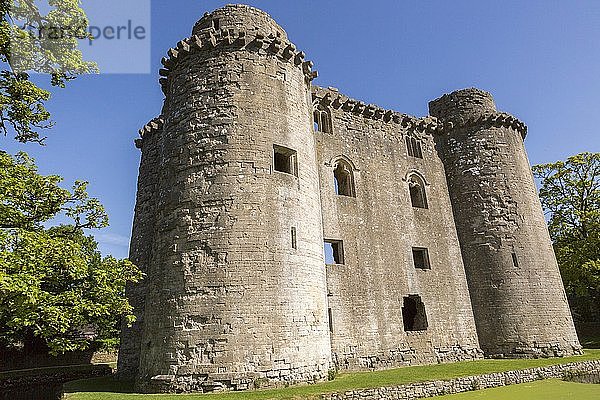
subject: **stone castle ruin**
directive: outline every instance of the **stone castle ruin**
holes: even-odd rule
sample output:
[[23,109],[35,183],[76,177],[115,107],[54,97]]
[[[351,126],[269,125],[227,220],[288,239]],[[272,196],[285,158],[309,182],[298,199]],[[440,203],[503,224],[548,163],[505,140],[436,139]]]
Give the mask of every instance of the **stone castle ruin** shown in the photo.
[[533,357],[577,354],[580,349],[524,146],[527,127],[512,115],[497,111],[490,93],[470,88],[442,96],[429,104],[430,116],[419,118],[356,101],[331,88],[312,86],[313,66],[287,37],[286,33],[268,14],[246,5],[229,5],[205,15],[193,28],[192,36],[179,42],[162,61],[160,84],[166,97],[161,115],[145,126],[136,142],[142,153],[130,257],[147,275],[142,282],[126,289],[138,321],[123,331],[118,368],[122,376],[135,377],[138,389],[147,392],[233,390],[326,379],[330,370],[378,369],[406,365],[477,359],[484,356]]

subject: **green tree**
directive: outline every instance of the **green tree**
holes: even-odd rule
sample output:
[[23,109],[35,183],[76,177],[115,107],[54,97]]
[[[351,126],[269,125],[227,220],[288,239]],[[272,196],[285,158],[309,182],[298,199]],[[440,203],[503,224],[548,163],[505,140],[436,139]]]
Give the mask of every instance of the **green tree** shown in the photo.
[[[76,182],[70,191],[58,186],[62,179],[58,175],[43,176],[38,173],[33,160],[23,153],[14,157],[0,152],[0,345],[7,347],[23,345],[27,348],[46,347],[54,354],[71,350],[86,349],[93,341],[110,345],[114,344],[118,333],[118,322],[122,316],[133,321],[132,309],[124,295],[125,283],[137,282],[141,275],[138,269],[127,260],[118,260],[110,256],[102,258],[93,237],[85,235],[84,230],[102,228],[108,225],[107,216],[98,200],[87,196],[86,182]],[[79,337],[79,329],[92,326],[97,336],[93,338]],[[58,217],[71,223],[48,227]]]
[[580,321],[591,321],[600,319],[600,153],[580,153],[565,160],[547,164],[533,166],[534,176],[541,181],[540,196],[543,206],[549,218],[548,226],[568,297],[576,318]]
[[[106,213],[97,199],[89,198],[86,190],[87,182],[76,182],[71,191],[60,188],[61,177],[39,175],[33,161],[24,152],[14,157],[0,151],[0,347],[17,346],[56,353],[88,347],[92,341],[111,345],[117,343],[120,318],[133,319],[131,307],[124,296],[125,283],[140,280],[140,271],[127,260],[118,260],[112,257],[102,257],[92,236],[86,236],[86,230],[106,227],[108,223]],[[49,74],[51,86],[62,87],[78,75],[97,71],[96,64],[84,61],[78,47],[78,39],[91,38],[87,32],[88,22],[79,0],[0,0],[0,129],[5,136],[11,133],[18,142],[43,144],[45,138],[39,133],[53,125],[45,105],[50,98],[50,91],[41,88],[29,78],[28,71]],[[93,327],[96,337],[80,337],[81,328]],[[45,5],[48,11],[42,14],[36,5]],[[58,224],[57,220],[71,223]]]
[[50,0],[46,1],[49,11],[45,14],[41,14],[34,0],[0,0],[0,91],[0,131],[6,135],[10,132],[14,133],[15,139],[23,143],[34,142],[43,143],[44,137],[40,136],[40,130],[52,127],[50,115],[45,106],[51,95],[49,91],[41,88],[29,79],[28,70],[51,75],[51,86],[64,87],[66,82],[81,74],[97,72],[97,65],[83,60],[81,51],[77,47],[79,38],[90,38],[87,30],[88,22],[79,0]]

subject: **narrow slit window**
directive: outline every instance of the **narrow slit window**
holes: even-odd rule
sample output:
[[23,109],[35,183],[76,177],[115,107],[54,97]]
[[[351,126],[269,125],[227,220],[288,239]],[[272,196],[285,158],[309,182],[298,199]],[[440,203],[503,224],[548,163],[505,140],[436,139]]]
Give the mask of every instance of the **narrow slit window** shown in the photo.
[[334,170],[334,181],[335,191],[337,195],[352,197],[355,197],[354,177],[352,168],[348,163],[343,160],[339,160],[336,165],[336,167]]
[[329,265],[334,264],[344,264],[343,243],[339,240],[325,240],[324,245],[325,259],[325,263]]
[[414,175],[409,178],[409,186],[411,202],[412,206],[416,208],[422,208],[427,209],[428,207],[424,181]]
[[428,251],[426,248],[413,247],[412,250],[413,259],[414,267],[418,269],[431,269]]
[[330,308],[328,308],[328,320],[329,328],[330,332],[333,332],[333,322],[332,309]]
[[517,254],[513,252],[512,254],[512,258],[513,264],[515,268],[519,268],[519,264],[517,256]]
[[297,232],[295,227],[292,227],[291,230],[291,243],[292,249],[297,249]]
[[315,131],[326,133],[333,133],[332,125],[332,121],[330,111],[326,108],[320,105],[315,109],[313,116],[314,116],[314,121]]
[[274,170],[276,171],[298,176],[297,169],[297,154],[294,150],[280,146],[274,144]]
[[420,140],[412,136],[408,135],[406,137],[406,143],[408,154],[409,156],[422,159],[423,157],[422,151],[421,144]]
[[402,315],[405,331],[422,331],[427,330],[428,324],[424,305],[419,295],[410,295],[403,299]]

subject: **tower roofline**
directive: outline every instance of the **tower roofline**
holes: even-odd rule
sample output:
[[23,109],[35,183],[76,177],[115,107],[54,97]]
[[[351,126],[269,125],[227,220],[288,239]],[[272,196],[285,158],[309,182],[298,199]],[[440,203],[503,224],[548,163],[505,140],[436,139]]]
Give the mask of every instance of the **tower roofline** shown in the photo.
[[190,55],[200,51],[212,50],[217,48],[225,50],[244,50],[260,52],[275,56],[284,61],[289,62],[302,69],[308,84],[319,75],[317,71],[313,71],[313,61],[305,61],[305,53],[298,50],[294,44],[286,40],[282,40],[274,35],[259,31],[248,32],[244,30],[208,28],[188,38],[181,40],[175,47],[168,50],[167,57],[163,57],[161,61],[163,67],[159,72],[161,77],[159,80],[164,94],[168,91],[170,73],[176,68],[179,62]]
[[403,128],[412,128],[417,129],[426,134],[440,133],[443,129],[437,118],[430,116],[420,118],[389,109],[385,109],[375,104],[367,104],[361,101],[349,97],[332,88],[324,88],[313,85],[311,90],[313,103],[365,118],[375,120],[380,120],[386,123],[393,123],[399,125]]
[[211,27],[218,26],[227,29],[245,29],[249,31],[269,31],[268,34],[273,34],[282,40],[288,40],[286,31],[277,23],[271,15],[264,11],[249,5],[241,4],[229,4],[209,12],[205,13],[201,19],[197,21],[192,30],[192,35],[197,35],[203,30]]
[[524,140],[528,132],[526,124],[514,116],[504,112],[498,112],[492,95],[488,92],[478,88],[471,87],[454,91],[429,102],[429,106],[430,114],[442,121],[447,133],[452,129],[461,128],[466,128],[474,126],[490,126],[510,128],[515,129]]

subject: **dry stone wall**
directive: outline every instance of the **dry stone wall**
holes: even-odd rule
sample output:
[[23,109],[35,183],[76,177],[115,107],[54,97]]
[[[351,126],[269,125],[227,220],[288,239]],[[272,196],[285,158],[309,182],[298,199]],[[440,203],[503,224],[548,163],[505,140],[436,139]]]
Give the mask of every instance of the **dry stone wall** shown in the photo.
[[568,377],[574,374],[600,373],[600,361],[589,361],[583,362],[566,364],[489,374],[463,377],[450,380],[422,382],[397,386],[358,390],[339,393],[332,393],[321,395],[322,400],[360,400],[364,399],[379,400],[409,400],[432,397],[442,395],[461,393],[475,390],[492,388],[530,382],[543,379]]

